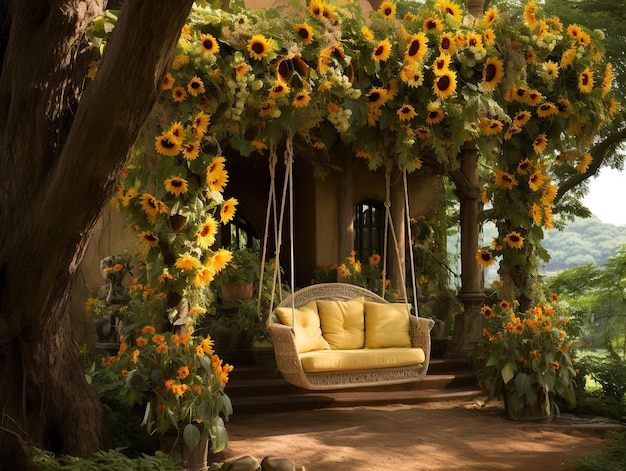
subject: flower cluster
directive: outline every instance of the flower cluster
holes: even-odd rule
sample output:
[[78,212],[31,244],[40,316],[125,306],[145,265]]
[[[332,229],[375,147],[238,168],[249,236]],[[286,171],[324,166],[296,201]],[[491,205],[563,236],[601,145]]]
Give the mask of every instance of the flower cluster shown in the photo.
[[312,283],[330,282],[334,282],[338,280],[365,288],[382,296],[383,294],[383,285],[387,289],[390,284],[390,280],[386,278],[384,270],[381,266],[381,258],[379,254],[373,254],[366,263],[357,260],[354,250],[341,264],[335,264],[329,267],[318,267],[315,271]]
[[520,408],[525,404],[536,404],[540,391],[544,391],[545,403],[541,405],[550,415],[552,411],[554,398],[558,396],[573,405],[575,401],[574,388],[574,380],[576,373],[573,364],[574,360],[571,356],[574,343],[573,326],[568,317],[559,314],[553,305],[557,300],[557,296],[552,294],[550,302],[544,301],[538,302],[524,312],[519,312],[517,301],[502,300],[492,305],[484,305],[481,310],[486,325],[483,331],[483,338],[477,349],[476,359],[480,368],[479,380],[489,393],[488,399],[504,396],[509,415],[515,419]]
[[[213,451],[218,451],[227,445],[227,436],[223,421],[233,412],[230,401],[224,390],[233,367],[224,363],[213,350],[213,340],[198,336],[188,330],[192,323],[175,333],[170,330],[160,331],[151,323],[130,328],[122,337],[118,354],[102,360],[103,366],[116,376],[123,380],[123,386],[118,392],[123,401],[130,406],[138,405],[145,406],[144,421],[147,431],[162,434],[172,428],[184,427],[183,437],[191,448],[200,436],[193,436],[197,429],[194,424],[204,424],[203,432],[210,436]],[[131,291],[140,292],[145,303],[153,307],[156,322],[161,321],[159,314],[163,309],[157,304],[163,301],[162,296],[149,288],[133,284]],[[205,314],[205,309],[193,306],[186,314],[195,320]]]

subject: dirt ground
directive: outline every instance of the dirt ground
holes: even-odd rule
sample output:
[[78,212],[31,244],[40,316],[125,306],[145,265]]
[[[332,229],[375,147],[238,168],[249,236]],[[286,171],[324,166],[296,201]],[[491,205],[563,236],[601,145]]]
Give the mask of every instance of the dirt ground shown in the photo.
[[622,430],[623,425],[600,418],[584,418],[563,414],[549,422],[514,422],[503,418],[501,404],[495,403],[483,408],[481,399],[436,402],[413,405],[394,405],[375,407],[330,408],[311,411],[235,416],[227,424],[230,440],[228,448],[214,458],[216,462],[243,455],[252,455],[259,460],[268,455],[291,458],[297,466],[304,466],[306,471],[361,470],[375,471],[488,470],[575,470],[575,457],[604,445],[603,435],[610,429]]

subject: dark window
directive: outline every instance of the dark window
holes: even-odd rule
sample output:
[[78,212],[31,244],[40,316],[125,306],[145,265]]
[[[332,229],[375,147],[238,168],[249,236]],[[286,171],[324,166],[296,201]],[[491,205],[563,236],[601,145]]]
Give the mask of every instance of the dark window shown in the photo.
[[258,250],[260,249],[260,239],[257,235],[255,230],[251,223],[243,216],[238,214],[233,219],[226,227],[226,235],[225,245],[232,249],[237,248],[241,249],[244,248]]
[[357,259],[362,261],[367,260],[374,254],[382,254],[384,241],[384,226],[385,216],[383,203],[377,201],[370,200],[359,203],[356,207],[355,224],[355,254]]

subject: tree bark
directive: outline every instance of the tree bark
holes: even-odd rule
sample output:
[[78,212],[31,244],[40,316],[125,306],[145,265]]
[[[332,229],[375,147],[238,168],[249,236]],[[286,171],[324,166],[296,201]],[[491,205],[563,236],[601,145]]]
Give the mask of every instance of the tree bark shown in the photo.
[[[126,0],[95,81],[85,88],[85,77],[91,57],[84,33],[92,20],[104,10],[105,0],[29,1],[4,2],[0,10],[9,12],[2,30],[8,33],[8,40],[0,45],[4,59],[0,74],[0,282],[0,384],[3,425],[40,447],[80,456],[88,455],[103,445],[102,409],[98,397],[86,383],[72,335],[67,308],[71,284],[99,216],[115,190],[116,182],[160,89],[161,80],[169,66],[178,36],[191,7],[192,0]],[[15,451],[3,446],[0,433],[0,462]]]

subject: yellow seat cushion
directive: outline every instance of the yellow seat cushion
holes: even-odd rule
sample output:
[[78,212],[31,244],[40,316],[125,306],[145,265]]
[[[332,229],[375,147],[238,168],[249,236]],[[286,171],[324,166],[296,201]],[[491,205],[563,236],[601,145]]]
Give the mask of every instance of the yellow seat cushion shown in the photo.
[[365,322],[365,348],[411,347],[409,316],[408,306],[404,303],[386,303],[364,302]]
[[329,372],[386,368],[399,367],[422,364],[425,360],[424,351],[420,348],[384,348],[378,349],[323,350],[307,352],[299,355],[303,368],[305,372]]
[[[298,353],[308,352],[314,350],[327,350],[330,348],[328,343],[324,340],[320,326],[320,319],[318,313],[316,301],[312,301],[302,306],[295,309],[295,325],[294,329],[296,349]],[[293,315],[291,307],[280,307],[276,309],[276,313],[280,320],[284,325],[293,326]]]
[[365,335],[364,312],[363,308],[364,302],[364,298],[361,297],[346,301],[317,300],[317,304],[323,337],[328,343],[331,349],[342,350],[363,348],[365,344]]

